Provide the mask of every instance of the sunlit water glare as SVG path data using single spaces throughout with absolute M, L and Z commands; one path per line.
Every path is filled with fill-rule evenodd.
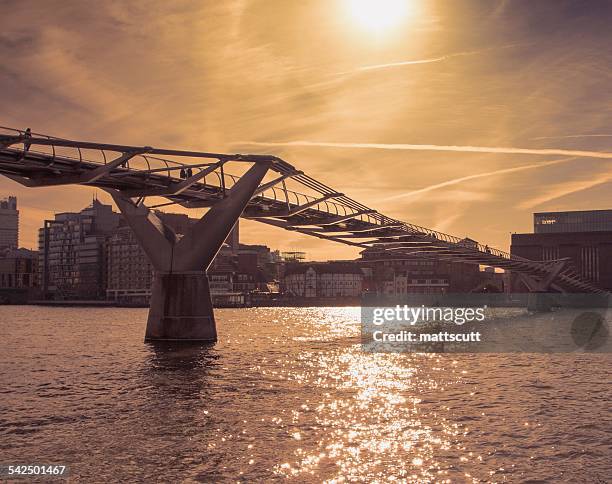
M 73 478 L 86 482 L 113 480 L 265 481 L 288 478 L 300 482 L 384 481 L 455 482 L 546 480 L 604 481 L 612 475 L 611 356 L 582 354 L 550 355 L 512 354 L 372 354 L 361 351 L 358 308 L 254 308 L 217 311 L 219 342 L 213 347 L 155 347 L 142 343 L 146 309 L 91 309 L 0 306 L 0 323 L 3 334 L 0 433 L 2 463 L 54 462 L 70 464 Z

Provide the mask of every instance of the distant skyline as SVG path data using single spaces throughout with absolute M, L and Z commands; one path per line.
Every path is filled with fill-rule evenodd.
M 269 0 L 97 2 L 4 0 L 0 34 L 0 52 L 7 61 L 0 66 L 0 124 L 80 140 L 212 151 L 269 153 L 280 156 L 330 186 L 390 216 L 508 250 L 511 232 L 531 232 L 533 212 L 611 208 L 612 156 L 612 2 L 601 0 L 428 0 L 386 1 L 317 0 L 286 2 Z M 96 194 L 105 204 L 111 201 L 103 192 L 84 187 L 27 189 L 1 177 L 0 198 L 14 193 L 20 200 L 22 246 L 36 248 L 37 228 L 55 212 L 82 210 Z M 244 243 L 264 243 L 279 250 L 304 249 L 313 260 L 355 257 L 356 249 L 245 221 L 240 235 Z

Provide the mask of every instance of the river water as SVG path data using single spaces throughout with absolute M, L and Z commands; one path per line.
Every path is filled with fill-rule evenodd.
M 612 473 L 612 357 L 607 354 L 373 354 L 361 350 L 358 308 L 262 308 L 217 310 L 219 341 L 214 347 L 157 347 L 143 344 L 146 309 L 96 309 L 0 306 L 2 345 L 0 356 L 0 463 L 64 463 L 70 465 L 71 479 L 85 482 L 268 481 L 287 479 L 297 482 L 388 481 L 516 482 L 528 480 L 586 482 L 608 482 Z

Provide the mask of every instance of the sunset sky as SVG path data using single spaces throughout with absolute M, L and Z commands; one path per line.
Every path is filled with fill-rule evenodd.
M 531 232 L 533 211 L 612 208 L 612 69 L 612 2 L 603 0 L 316 0 L 134 1 L 0 0 L 0 124 L 79 140 L 213 151 L 269 153 L 282 157 L 303 171 L 386 215 L 507 249 L 511 232 Z M 95 190 L 85 187 L 26 189 L 1 177 L 0 195 L 17 194 L 22 215 L 21 245 L 36 247 L 36 229 L 55 212 L 80 210 L 90 202 Z M 354 249 L 245 221 L 240 234 L 245 243 L 266 243 L 273 248 L 305 250 L 313 259 L 354 257 Z

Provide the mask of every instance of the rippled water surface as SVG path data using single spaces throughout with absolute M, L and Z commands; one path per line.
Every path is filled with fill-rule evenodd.
M 338 481 L 481 481 L 514 482 L 526 480 L 608 482 L 612 474 L 611 356 L 607 354 L 532 355 L 528 354 L 371 354 L 361 351 L 358 308 L 262 308 L 217 310 L 219 341 L 214 347 L 156 347 L 142 343 L 146 309 L 92 309 L 0 306 L 2 345 L 0 356 L 0 464 L 36 462 L 70 464 L 73 479 L 86 482 L 113 481 L 268 481 L 286 478 L 301 482 Z

